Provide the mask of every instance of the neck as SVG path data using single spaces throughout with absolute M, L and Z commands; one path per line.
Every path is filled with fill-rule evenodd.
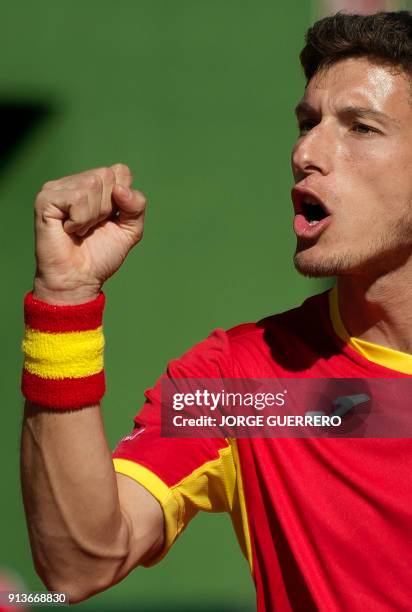
M 339 310 L 344 325 L 351 336 L 400 351 L 412 354 L 412 256 L 410 261 L 406 262 L 400 267 L 393 271 L 377 277 L 366 275 L 340 276 L 337 281 Z

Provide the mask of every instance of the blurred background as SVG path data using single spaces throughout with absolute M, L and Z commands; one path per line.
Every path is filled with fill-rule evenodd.
M 105 286 L 107 301 L 105 316 L 107 391 L 103 406 L 110 448 L 132 428 L 132 418 L 142 405 L 143 391 L 154 383 L 170 359 L 178 356 L 214 329 L 257 319 L 299 304 L 307 296 L 325 289 L 327 283 L 301 278 L 292 267 L 295 240 L 292 231 L 290 152 L 297 134 L 292 110 L 305 87 L 298 60 L 307 27 L 319 17 L 343 8 L 351 11 L 410 8 L 410 2 L 318 2 L 255 0 L 89 0 L 82 3 L 41 0 L 35 3 L 11 2 L 2 11 L 0 98 L 2 134 L 0 154 L 0 237 L 2 290 L 1 337 L 3 353 L 0 383 L 4 417 L 1 455 L 0 583 L 32 591 L 45 590 L 33 571 L 19 488 L 19 433 L 23 404 L 19 389 L 22 358 L 19 345 L 23 334 L 22 302 L 24 294 L 31 289 L 34 270 L 33 241 L 33 200 L 44 181 L 121 160 L 132 168 L 136 186 L 146 194 L 149 202 L 144 241 L 132 252 L 119 272 Z M 139 568 L 117 586 L 75 607 L 80 610 L 121 610 L 199 612 L 252 612 L 255 608 L 254 586 L 226 516 L 199 514 L 162 563 L 151 569 Z

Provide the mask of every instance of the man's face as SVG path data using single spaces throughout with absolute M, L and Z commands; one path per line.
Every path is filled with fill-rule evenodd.
M 295 265 L 300 272 L 312 276 L 326 276 L 344 274 L 372 274 L 392 270 L 412 255 L 412 117 L 411 86 L 404 73 L 372 63 L 365 58 L 351 58 L 343 60 L 320 72 L 311 79 L 297 108 L 300 134 L 292 153 L 292 166 L 295 182 L 292 194 L 295 210 L 294 228 L 297 238 Z

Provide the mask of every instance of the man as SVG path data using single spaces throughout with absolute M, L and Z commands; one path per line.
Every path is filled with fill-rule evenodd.
M 151 565 L 159 561 L 198 510 L 229 512 L 256 585 L 258 610 L 407 610 L 411 608 L 412 446 L 409 439 L 178 439 L 160 437 L 160 381 L 170 378 L 400 378 L 412 375 L 411 275 L 412 271 L 412 16 L 404 12 L 359 16 L 338 15 L 319 21 L 309 31 L 301 58 L 308 83 L 296 110 L 300 133 L 292 154 L 294 229 L 297 236 L 296 267 L 301 273 L 314 276 L 337 276 L 337 289 L 308 299 L 301 307 L 259 322 L 241 325 L 228 331 L 217 330 L 170 366 L 146 397 L 146 403 L 135 421 L 135 429 L 119 443 L 112 461 L 105 437 L 98 403 L 104 392 L 101 321 L 104 297 L 100 290 L 105 280 L 115 272 L 142 234 L 145 202 L 141 192 L 131 190 L 131 175 L 124 165 L 95 170 L 46 183 L 36 199 L 36 274 L 33 291 L 25 300 L 26 326 L 23 390 L 27 400 L 22 439 L 22 473 L 24 500 L 35 566 L 48 588 L 67 592 L 77 602 L 116 583 L 138 565 Z

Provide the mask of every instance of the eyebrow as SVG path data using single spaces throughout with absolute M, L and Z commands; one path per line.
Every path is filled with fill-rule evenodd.
M 339 114 L 347 116 L 354 116 L 379 120 L 385 122 L 392 123 L 399 126 L 401 122 L 398 120 L 380 111 L 378 111 L 369 107 L 364 107 L 352 105 L 342 108 Z M 310 104 L 302 100 L 295 108 L 295 112 L 296 116 L 307 113 L 308 114 L 318 114 Z

